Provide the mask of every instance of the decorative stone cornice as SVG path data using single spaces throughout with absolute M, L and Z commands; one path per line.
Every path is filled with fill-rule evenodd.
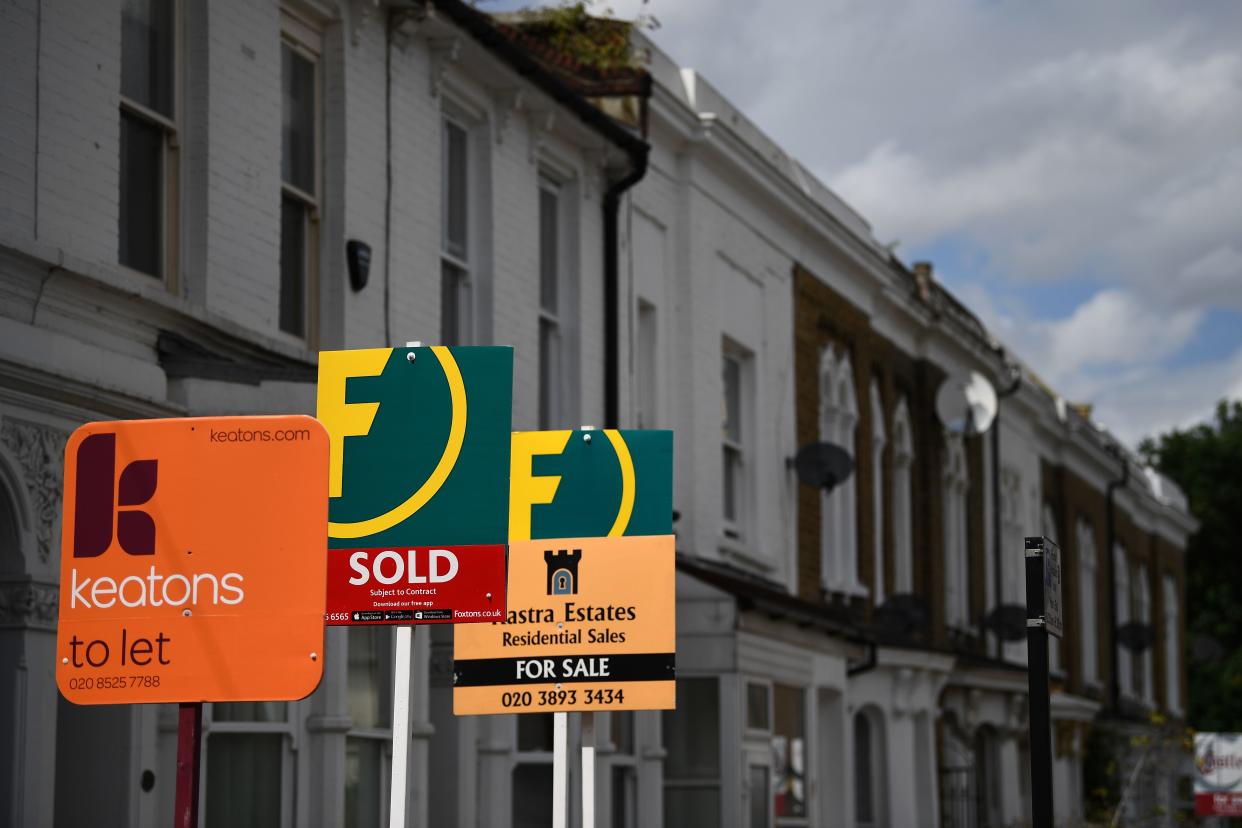
M 57 585 L 24 579 L 0 580 L 0 628 L 34 629 L 52 631 L 56 629 L 58 615 L 59 589 Z
M 37 553 L 44 564 L 49 562 L 54 544 L 54 533 L 62 489 L 62 459 L 66 436 L 60 431 L 40 425 L 6 418 L 0 426 L 0 443 L 14 455 L 21 466 L 30 500 Z

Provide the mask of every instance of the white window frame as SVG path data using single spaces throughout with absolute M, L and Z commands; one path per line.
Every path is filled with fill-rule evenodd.
M 969 562 L 967 506 L 969 475 L 964 442 L 961 437 L 945 433 L 945 456 L 942 474 L 943 490 L 945 621 L 947 627 L 972 634 L 976 632 L 969 623 Z
M 666 771 L 662 774 L 661 787 L 666 799 L 669 788 L 681 790 L 711 790 L 716 793 L 721 819 L 725 818 L 729 804 L 737 800 L 725 798 L 724 778 L 726 774 L 725 764 L 730 760 L 726 752 L 728 743 L 725 734 L 723 719 L 726 707 L 724 698 L 725 684 L 719 675 L 688 675 L 678 677 L 679 682 L 683 680 L 694 681 L 710 680 L 714 682 L 717 695 L 718 716 L 715 725 L 720 736 L 717 760 L 717 775 L 711 778 L 671 777 Z M 665 714 L 675 715 L 676 711 L 664 711 Z M 666 733 L 661 722 L 662 733 Z
M 577 426 L 574 392 L 579 384 L 572 380 L 576 373 L 576 354 L 577 340 L 573 309 L 577 302 L 576 243 L 573 238 L 577 226 L 575 210 L 577 190 L 570 179 L 548 168 L 541 167 L 538 178 L 537 192 L 540 206 L 545 191 L 555 197 L 556 242 L 554 251 L 556 267 L 556 308 L 545 308 L 540 293 L 542 282 L 542 241 L 537 242 L 536 258 L 537 276 L 536 298 L 539 309 L 536 347 L 540 348 L 545 327 L 552 333 L 548 369 L 551 384 L 547 388 L 542 381 L 543 369 L 542 354 L 538 357 L 539 383 L 538 421 L 540 429 L 573 427 Z M 542 207 L 537 205 L 536 220 L 537 238 L 542 239 Z
M 179 289 L 180 267 L 181 124 L 183 112 L 182 75 L 183 53 L 183 12 L 181 0 L 171 0 L 172 11 L 171 40 L 173 77 L 171 81 L 172 99 L 172 116 L 162 114 L 124 95 L 118 85 L 119 118 L 134 117 L 160 129 L 163 137 L 162 166 L 161 170 L 162 196 L 159 235 L 161 251 L 161 273 L 150 274 L 130 267 L 120 262 L 120 189 L 126 186 L 126 181 L 120 181 L 118 188 L 118 231 L 117 254 L 118 266 L 124 271 L 147 279 L 154 278 L 162 281 L 171 293 Z
M 870 385 L 869 400 L 871 415 L 871 442 L 873 531 L 873 601 L 879 606 L 885 598 L 885 548 L 884 539 L 885 531 L 884 508 L 886 484 L 884 457 L 887 440 L 884 409 L 878 383 L 874 378 Z
M 389 806 L 391 754 L 393 732 L 390 720 L 389 727 L 360 727 L 351 722 L 350 728 L 345 735 L 346 745 L 350 739 L 371 741 L 379 744 L 381 763 L 381 771 L 379 780 L 380 814 L 381 824 L 387 823 Z M 390 678 L 394 675 L 395 665 L 395 627 L 389 636 L 389 644 L 387 656 L 387 669 L 380 672 Z M 341 657 L 348 663 L 351 632 L 356 628 L 350 627 L 342 638 L 344 651 Z M 343 776 L 341 780 L 342 787 L 341 796 L 343 802 L 345 798 L 344 786 L 346 781 Z M 348 679 L 348 668 L 345 675 Z M 348 687 L 344 690 L 348 695 Z
M 638 428 L 657 428 L 660 421 L 660 376 L 661 370 L 660 350 L 661 346 L 659 305 L 644 297 L 638 297 L 635 306 L 635 322 L 637 334 L 635 341 L 635 372 L 634 381 L 636 422 Z
M 285 330 L 279 325 L 282 313 L 280 285 L 277 285 L 277 299 L 276 328 L 281 336 L 303 343 L 309 348 L 316 347 L 318 340 L 318 301 L 322 212 L 324 119 L 323 35 L 320 29 L 307 20 L 281 8 L 280 44 L 288 46 L 297 54 L 313 63 L 315 71 L 314 158 L 314 192 L 309 192 L 285 180 L 282 173 L 280 183 L 280 198 L 298 201 L 306 208 L 304 282 L 303 333 L 299 335 Z
M 1079 575 L 1079 617 L 1082 677 L 1085 685 L 1098 688 L 1100 684 L 1098 633 L 1098 560 L 1093 526 L 1080 516 L 1075 528 Z
M 724 336 L 721 345 L 721 382 L 720 395 L 723 424 L 727 402 L 724 384 L 724 361 L 732 361 L 738 365 L 738 414 L 739 420 L 738 439 L 732 439 L 721 429 L 721 508 L 722 546 L 735 552 L 747 550 L 754 531 L 755 511 L 755 423 L 754 390 L 756 386 L 756 358 L 754 353 L 733 339 Z M 724 459 L 727 452 L 734 452 L 737 459 L 737 477 L 734 481 L 734 515 L 731 519 L 725 512 L 725 479 L 729 472 Z
M 285 721 L 271 722 L 245 721 L 219 721 L 215 719 L 216 703 L 208 703 L 203 706 L 203 741 L 200 786 L 202 793 L 199 804 L 199 825 L 210 826 L 208 808 L 210 798 L 207 789 L 207 781 L 209 777 L 210 750 L 213 740 L 227 739 L 230 735 L 281 735 L 281 757 L 280 824 L 272 828 L 290 828 L 294 824 L 296 759 L 297 723 L 304 719 L 303 702 L 288 701 L 284 702 L 265 702 L 285 705 Z
M 801 694 L 803 800 L 806 812 L 804 816 L 776 815 L 774 797 L 769 797 L 773 825 L 777 828 L 799 828 L 810 825 L 814 807 L 812 803 L 813 774 L 810 730 L 813 728 L 810 713 L 811 698 L 815 695 L 812 687 L 793 683 L 774 682 L 769 691 L 769 738 L 774 741 L 777 736 L 775 719 L 776 711 L 776 693 L 778 684 Z M 775 746 L 773 743 L 771 751 L 774 766 L 769 770 L 771 782 L 775 783 Z M 787 749 L 788 761 L 792 762 L 793 748 L 791 744 Z
M 913 433 L 907 402 L 903 395 L 894 411 L 892 452 L 893 456 L 892 494 L 894 534 L 894 563 L 893 582 L 895 593 L 912 593 L 914 589 L 913 538 L 913 473 L 915 457 Z
M 820 513 L 821 585 L 826 591 L 858 596 L 867 596 L 870 590 L 860 579 L 858 573 L 858 520 L 857 477 L 851 474 L 848 479 L 829 492 L 820 492 Z M 819 431 L 821 440 L 841 446 L 857 461 L 857 429 L 859 413 L 851 353 L 843 349 L 839 355 L 831 344 L 821 352 L 819 370 Z
M 472 344 L 475 336 L 474 312 L 478 223 L 476 216 L 477 207 L 476 160 L 473 150 L 474 136 L 471 125 L 464 119 L 446 111 L 441 114 L 441 229 L 440 239 L 441 277 L 440 281 L 441 291 L 446 289 L 446 266 L 458 271 L 453 287 L 456 292 L 454 304 L 458 314 L 455 323 L 457 334 L 456 341 L 448 344 Z M 452 251 L 449 236 L 449 211 L 451 194 L 450 157 L 451 148 L 449 138 L 450 129 L 460 130 L 462 135 L 465 171 L 464 191 L 461 195 L 465 202 L 464 208 L 465 236 L 463 251 Z M 445 309 L 445 298 L 441 295 L 441 313 Z M 440 331 L 444 331 L 444 321 L 442 317 Z

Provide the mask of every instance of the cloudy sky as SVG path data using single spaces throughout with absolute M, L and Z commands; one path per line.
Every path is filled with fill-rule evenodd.
M 896 251 L 906 262 L 931 259 L 938 278 L 972 307 L 993 331 L 1065 397 L 1094 404 L 1097 419 L 1127 441 L 1208 418 L 1218 398 L 1242 398 L 1242 4 L 1228 0 L 1176 3 L 1141 0 L 784 0 L 610 0 L 617 15 L 653 14 L 661 25 L 651 36 L 681 64 L 699 70 L 772 136 L 868 218 L 880 242 L 900 241 Z

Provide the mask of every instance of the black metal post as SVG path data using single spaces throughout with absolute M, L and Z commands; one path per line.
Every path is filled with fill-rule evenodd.
M 1044 552 L 1038 538 L 1027 538 L 1025 564 L 1026 573 L 1029 704 L 1029 740 L 1031 779 L 1032 828 L 1052 828 L 1053 795 L 1048 652 L 1048 634 L 1044 620 L 1044 591 L 1045 587 Z

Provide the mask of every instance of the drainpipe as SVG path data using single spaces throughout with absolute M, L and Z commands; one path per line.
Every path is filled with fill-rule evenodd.
M 605 393 L 604 406 L 605 427 L 619 428 L 619 395 L 620 335 L 619 326 L 621 310 L 619 275 L 619 214 L 622 194 L 640 180 L 647 170 L 648 153 L 645 145 L 642 150 L 631 153 L 631 170 L 621 178 L 609 184 L 603 200 L 604 288 Z
M 605 344 L 604 409 L 605 427 L 618 428 L 620 424 L 620 327 L 621 305 L 619 269 L 619 214 L 622 195 L 642 178 L 647 170 L 650 147 L 644 140 L 634 144 L 628 144 L 625 148 L 630 160 L 630 172 L 609 184 L 603 199 L 604 289 L 604 340 Z M 644 87 L 641 97 L 641 121 L 645 133 L 647 118 L 647 111 L 652 85 L 651 76 L 644 77 Z
M 1003 558 L 1000 507 L 1000 428 L 1001 401 L 1017 392 L 1022 384 L 1021 372 L 1012 365 L 1006 365 L 1012 373 L 1012 382 L 1005 388 L 997 391 L 997 409 L 990 432 L 992 458 L 991 481 L 993 505 L 993 532 L 994 540 L 993 585 L 994 590 L 993 607 L 1002 605 L 1002 564 Z M 1005 349 L 999 346 L 996 353 L 1005 365 Z M 998 656 L 1003 652 L 1003 645 L 998 642 Z
M 1106 491 L 1106 555 L 1109 562 L 1108 570 L 1112 577 L 1109 584 L 1110 632 L 1110 659 L 1112 675 L 1111 700 L 1114 715 L 1120 712 L 1120 694 L 1118 645 L 1116 639 L 1117 621 L 1115 557 L 1113 551 L 1116 537 L 1115 528 L 1115 493 L 1117 489 L 1127 487 L 1129 479 L 1129 463 L 1117 445 L 1108 446 L 1108 451 L 1122 462 L 1121 476 L 1117 479 L 1109 482 Z

